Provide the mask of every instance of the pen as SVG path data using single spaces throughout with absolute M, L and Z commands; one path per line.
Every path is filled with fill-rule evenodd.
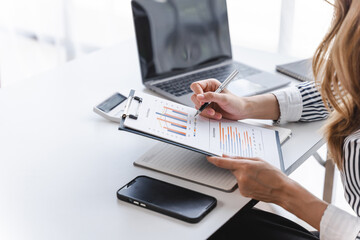
M 226 87 L 235 77 L 238 73 L 239 71 L 235 69 L 217 89 L 215 92 L 215 93 L 219 93 L 223 91 Z M 203 111 L 211 102 L 207 102 L 202 105 L 196 113 L 194 117 L 195 117 Z

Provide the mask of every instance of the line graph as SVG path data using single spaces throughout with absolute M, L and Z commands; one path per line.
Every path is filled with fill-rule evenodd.
M 159 122 L 161 128 L 166 130 L 167 132 L 186 137 L 186 131 L 188 128 L 188 114 L 185 112 L 167 106 L 163 106 L 162 111 L 160 112 L 156 112 L 158 122 Z

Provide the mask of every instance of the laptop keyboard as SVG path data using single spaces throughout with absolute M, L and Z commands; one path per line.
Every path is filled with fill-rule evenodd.
M 196 82 L 194 81 L 202 80 L 210 78 L 215 78 L 221 82 L 223 82 L 226 78 L 234 69 L 238 69 L 239 72 L 235 79 L 239 79 L 247 77 L 261 72 L 244 64 L 236 63 L 231 64 L 197 73 L 178 78 L 156 84 L 153 86 L 160 88 L 160 89 L 178 97 L 193 92 L 190 88 L 191 83 Z

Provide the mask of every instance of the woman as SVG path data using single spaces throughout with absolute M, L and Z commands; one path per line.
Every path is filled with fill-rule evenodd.
M 336 0 L 334 4 L 334 18 L 330 30 L 318 48 L 313 59 L 313 67 L 316 83 L 304 83 L 286 90 L 258 96 L 240 98 L 226 90 L 219 94 L 214 93 L 220 83 L 216 80 L 210 79 L 194 83 L 190 86 L 194 93 L 192 99 L 197 109 L 205 102 L 213 102 L 210 106 L 202 112 L 203 116 L 215 119 L 226 118 L 236 120 L 248 118 L 271 119 L 281 122 L 286 121 L 313 121 L 328 118 L 324 130 L 329 152 L 341 173 L 345 191 L 345 198 L 358 216 L 357 218 L 317 198 L 285 175 L 280 171 L 263 160 L 228 156 L 218 157 L 208 157 L 209 161 L 217 166 L 231 170 L 237 179 L 240 192 L 243 196 L 263 201 L 277 204 L 305 221 L 320 231 L 320 239 L 360 239 L 360 98 L 360 0 Z M 294 223 L 275 215 L 252 209 L 245 213 L 239 213 L 213 236 L 217 237 L 232 236 L 237 231 L 237 237 L 252 234 L 247 239 L 317 239 L 319 238 Z

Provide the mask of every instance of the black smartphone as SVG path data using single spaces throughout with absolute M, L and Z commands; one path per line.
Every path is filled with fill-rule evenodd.
M 191 223 L 197 223 L 208 213 L 215 207 L 217 202 L 216 198 L 178 186 L 169 183 L 145 176 L 138 176 L 117 191 L 117 195 L 118 199 L 135 204 L 141 207 L 149 209 Z

